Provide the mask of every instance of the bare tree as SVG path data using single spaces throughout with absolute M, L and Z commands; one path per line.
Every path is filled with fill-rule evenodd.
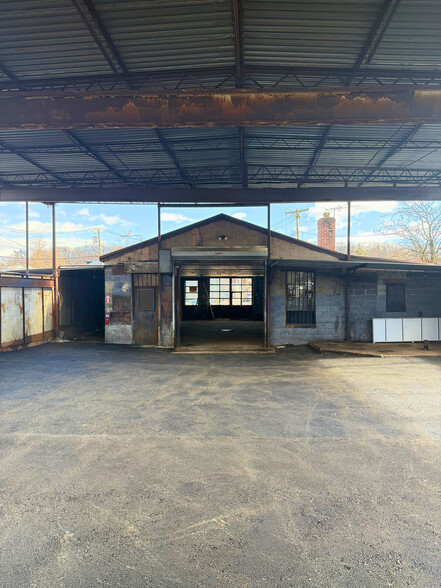
M 376 258 L 391 259 L 403 261 L 407 261 L 412 255 L 407 248 L 404 247 L 400 244 L 390 241 L 384 241 L 379 243 L 373 242 L 365 242 L 362 241 L 358 242 L 352 242 L 351 249 L 354 255 L 372 257 Z M 339 249 L 342 253 L 346 253 L 346 245 L 344 245 Z
M 378 231 L 381 234 L 393 234 L 397 236 L 400 244 L 408 250 L 410 254 L 424 262 L 429 263 L 438 263 L 441 259 L 441 208 L 438 203 L 430 202 L 406 202 L 400 204 L 394 213 L 383 220 L 380 224 Z

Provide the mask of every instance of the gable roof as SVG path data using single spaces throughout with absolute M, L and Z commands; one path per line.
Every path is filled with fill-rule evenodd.
M 267 229 L 254 224 L 231 216 L 224 213 L 221 213 L 216 215 L 175 230 L 161 235 L 161 240 L 171 238 L 212 223 L 224 220 L 245 228 L 253 230 L 261 233 L 267 235 Z M 307 248 L 311 250 L 333 256 L 337 259 L 346 259 L 346 255 L 342 253 L 321 247 L 271 230 L 271 237 L 286 241 L 292 244 Z M 107 261 L 124 254 L 156 244 L 159 237 L 155 237 L 105 254 L 100 257 L 100 261 Z

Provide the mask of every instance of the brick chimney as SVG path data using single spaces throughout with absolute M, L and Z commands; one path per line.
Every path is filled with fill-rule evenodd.
M 318 245 L 325 248 L 330 249 L 335 251 L 335 218 L 331 217 L 327 211 L 323 216 L 323 217 L 319 219 L 317 224 L 318 230 Z

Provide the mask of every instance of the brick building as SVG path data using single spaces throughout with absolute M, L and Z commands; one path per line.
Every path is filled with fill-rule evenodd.
M 105 267 L 106 320 L 105 335 L 107 343 L 159 345 L 169 347 L 196 347 L 200 344 L 248 347 L 285 344 L 299 344 L 318 339 L 350 339 L 360 341 L 372 341 L 372 318 L 416 318 L 441 316 L 441 299 L 437 294 L 441 286 L 441 267 L 352 256 L 349 261 L 345 254 L 271 231 L 270 238 L 267 229 L 221 214 L 163 235 L 160 241 L 155 238 L 101 256 Z M 326 216 L 318 221 L 331 243 L 335 241 L 332 219 Z

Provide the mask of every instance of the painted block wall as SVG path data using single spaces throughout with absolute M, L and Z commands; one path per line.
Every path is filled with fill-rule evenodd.
M 271 345 L 288 344 L 303 344 L 315 339 L 343 339 L 345 335 L 345 306 L 344 283 L 342 278 L 324 274 L 317 274 L 316 279 L 316 327 L 286 327 L 285 276 L 285 271 L 275 271 L 270 288 L 270 341 Z
M 402 318 L 441 317 L 441 275 L 419 272 L 392 272 L 366 273 L 361 272 L 351 278 L 350 299 L 351 339 L 355 341 L 372 341 L 372 318 Z M 398 281 L 403 281 L 406 285 L 406 312 L 386 312 L 386 284 L 390 281 Z

